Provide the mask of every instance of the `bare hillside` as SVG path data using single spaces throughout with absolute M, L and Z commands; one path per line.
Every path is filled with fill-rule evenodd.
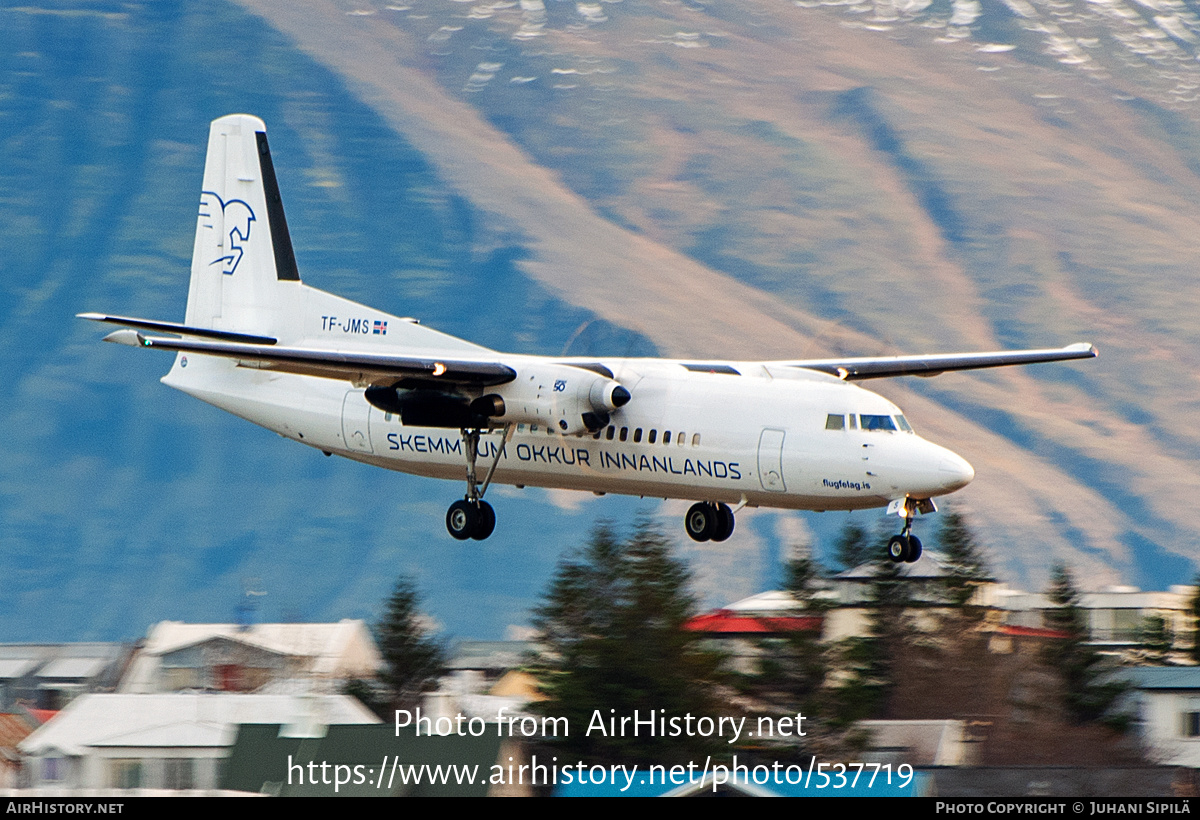
M 523 268 L 561 298 L 646 335 L 668 354 L 778 358 L 1096 343 L 1098 362 L 873 386 L 904 406 L 920 432 L 959 451 L 975 465 L 978 479 L 960 495 L 1011 576 L 1038 583 L 1053 560 L 1067 560 L 1093 581 L 1184 582 L 1197 555 L 1198 528 L 1186 502 L 1200 490 L 1200 434 L 1194 397 L 1200 334 L 1193 317 L 1200 294 L 1193 272 L 1200 218 L 1200 130 L 1196 125 L 1200 19 L 1186 2 L 908 2 L 566 3 L 417 1 L 410 3 L 244 0 L 246 5 L 347 80 L 352 89 L 433 161 L 444 178 L 491 217 L 491 231 L 518 236 L 537 253 Z

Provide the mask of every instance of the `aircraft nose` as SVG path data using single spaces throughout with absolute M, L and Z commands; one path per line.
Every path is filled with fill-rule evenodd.
M 972 481 L 975 475 L 974 469 L 965 459 L 950 451 L 946 450 L 939 464 L 938 475 L 942 489 L 946 492 L 952 492 L 966 486 Z

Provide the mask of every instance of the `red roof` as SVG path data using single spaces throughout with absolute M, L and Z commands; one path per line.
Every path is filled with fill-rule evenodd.
M 26 710 L 34 717 L 43 724 L 47 722 L 58 714 L 58 710 L 38 709 L 31 709 Z
M 799 616 L 761 617 L 741 615 L 729 610 L 721 609 L 690 619 L 684 626 L 685 630 L 718 634 L 771 634 L 820 630 L 823 620 L 820 616 Z

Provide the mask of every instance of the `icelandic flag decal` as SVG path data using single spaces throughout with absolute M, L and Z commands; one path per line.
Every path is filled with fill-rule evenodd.
M 373 324 L 373 335 L 386 335 L 387 331 L 387 322 L 376 320 Z

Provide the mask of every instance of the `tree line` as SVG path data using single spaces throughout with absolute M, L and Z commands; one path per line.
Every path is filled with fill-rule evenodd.
M 717 641 L 687 625 L 699 613 L 690 570 L 655 523 L 644 518 L 625 536 L 608 524 L 597 525 L 586 544 L 565 554 L 532 617 L 542 649 L 527 662 L 545 698 L 529 708 L 548 716 L 567 718 L 572 734 L 555 742 L 556 753 L 574 753 L 598 762 L 671 763 L 730 749 L 714 738 L 680 733 L 671 736 L 583 731 L 597 716 L 710 716 L 736 714 L 776 717 L 806 715 L 809 731 L 771 754 L 849 753 L 866 743 L 857 723 L 870 717 L 938 716 L 938 708 L 965 710 L 1005 673 L 1019 680 L 1022 671 L 998 667 L 987 644 L 989 609 L 979 599 L 979 588 L 992 580 L 985 553 L 961 512 L 944 512 L 936 541 L 943 574 L 918 589 L 904 574 L 911 565 L 889 562 L 883 548 L 888 535 L 848 522 L 833 545 L 831 570 L 802 550 L 785 567 L 784 589 L 794 598 L 797 613 L 823 620 L 833 612 L 828 579 L 836 571 L 868 567 L 865 629 L 841 640 L 828 641 L 812 628 L 784 629 L 756 641 L 753 668 L 737 668 Z M 1091 645 L 1079 591 L 1066 565 L 1055 566 L 1047 593 L 1054 607 L 1047 611 L 1046 633 L 1034 660 L 1056 674 L 1057 715 L 1067 724 L 1121 730 L 1128 719 L 1116 709 L 1127 687 L 1112 676 L 1112 667 Z M 424 628 L 414 581 L 401 577 L 375 630 L 386 666 L 379 682 L 356 684 L 354 693 L 384 714 L 415 704 L 445 667 L 446 648 Z

